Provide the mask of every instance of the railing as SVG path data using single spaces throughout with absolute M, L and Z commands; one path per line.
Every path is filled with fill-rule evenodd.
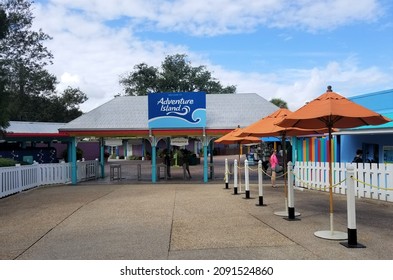
M 17 166 L 0 168 L 0 198 L 39 186 L 43 185 L 60 184 L 66 184 L 71 182 L 71 163 L 55 163 L 53 164 L 37 164 L 21 166 Z M 99 170 L 99 165 L 98 161 L 85 161 L 81 162 L 77 162 L 77 182 L 90 180 L 98 178 Z
M 354 168 L 355 192 L 358 198 L 363 197 L 378 200 L 393 202 L 393 164 L 363 163 L 353 163 Z M 321 190 L 322 191 L 329 191 L 329 167 L 327 162 L 296 162 L 294 170 L 295 180 L 295 185 L 299 187 Z M 332 163 L 332 189 L 334 193 L 346 194 L 346 163 L 336 163 Z
M 91 161 L 87 161 L 77 162 L 77 181 L 79 182 L 83 181 L 94 180 L 98 178 L 99 176 L 99 163 L 96 159 Z

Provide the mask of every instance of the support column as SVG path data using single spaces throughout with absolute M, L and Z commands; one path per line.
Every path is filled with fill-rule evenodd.
M 155 136 L 150 136 L 150 140 L 152 149 L 151 157 L 152 173 L 152 183 L 156 183 L 157 179 L 157 174 L 156 157 L 156 150 L 157 140 Z
M 100 169 L 100 173 L 101 171 L 100 177 L 103 178 L 105 177 L 105 158 L 104 154 L 105 150 L 105 143 L 104 138 L 100 138 Z
M 203 170 L 204 178 L 204 182 L 207 183 L 208 181 L 208 151 L 207 153 L 208 147 L 208 140 L 206 136 L 204 136 L 203 139 L 203 149 L 204 163 Z
M 71 181 L 73 185 L 76 185 L 77 183 L 77 166 L 76 159 L 77 161 L 76 152 L 76 139 L 74 136 L 71 140 L 70 150 L 72 151 L 70 152 L 71 158 Z
M 127 150 L 128 144 L 128 140 L 126 139 L 124 140 L 122 140 L 123 148 L 123 155 L 125 160 L 127 160 L 128 153 Z
M 68 141 L 67 148 L 67 159 L 65 159 L 67 162 L 72 163 L 72 141 L 71 139 L 69 143 Z

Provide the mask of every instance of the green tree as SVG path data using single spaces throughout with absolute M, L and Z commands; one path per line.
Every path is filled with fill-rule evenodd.
M 6 79 L 6 74 L 3 63 L 3 62 L 0 56 L 0 108 L 2 108 L 0 111 L 0 139 L 2 135 L 5 128 L 7 128 L 9 124 L 8 119 L 9 121 L 8 116 L 6 112 L 7 111 L 3 109 L 7 107 L 8 99 L 8 95 L 5 89 Z M 3 40 L 8 32 L 8 20 L 5 12 L 1 6 L 0 7 L 0 40 Z
M 78 88 L 74 88 L 68 87 L 63 93 L 49 96 L 31 95 L 26 96 L 25 105 L 19 112 L 19 120 L 39 121 L 50 122 L 68 122 L 82 115 L 82 113 L 79 108 L 79 104 L 80 104 L 87 100 L 87 96 Z
M 149 92 L 153 92 L 158 91 L 158 83 L 157 85 L 158 77 L 158 69 L 152 66 L 148 66 L 145 62 L 134 66 L 134 71 L 129 74 L 129 75 L 124 77 L 120 79 L 120 84 L 123 85 L 124 89 L 126 95 L 134 95 L 138 96 L 141 95 L 145 95 Z
M 207 70 L 205 66 L 201 66 L 193 67 L 185 54 L 177 54 L 175 55 L 167 56 L 162 63 L 160 69 L 143 63 L 136 65 L 131 73 L 124 75 L 120 78 L 120 83 L 124 88 L 125 95 L 136 95 L 134 96 L 146 95 L 150 92 L 171 92 L 184 91 L 189 92 L 204 91 L 208 93 L 236 93 L 236 86 L 232 85 L 231 86 L 223 87 L 219 81 L 212 77 L 211 73 Z
M 274 98 L 269 101 L 275 105 L 280 108 L 284 108 L 288 109 L 288 107 L 287 102 L 279 98 Z
M 5 19 L 8 26 L 6 34 L 0 40 L 0 62 L 2 73 L 2 77 L 5 77 L 3 85 L 3 93 L 0 97 L 0 104 L 3 110 L 0 114 L 0 126 L 8 124 L 8 120 L 33 121 L 55 121 L 66 122 L 82 114 L 79 108 L 79 104 L 87 100 L 86 95 L 78 89 L 67 88 L 60 96 L 56 91 L 56 84 L 58 83 L 56 77 L 45 69 L 47 65 L 52 64 L 53 55 L 43 44 L 52 38 L 41 30 L 37 31 L 32 30 L 33 17 L 31 7 L 33 1 L 29 0 L 0 0 L 0 18 L 3 22 Z M 5 33 L 2 29 L 0 33 Z
M 6 14 L 9 27 L 7 35 L 0 42 L 0 57 L 6 77 L 5 90 L 8 94 L 7 110 L 8 118 L 12 120 L 24 120 L 22 112 L 26 113 L 26 102 L 34 95 L 49 95 L 53 93 L 57 82 L 56 77 L 48 72 L 44 67 L 52 63 L 53 55 L 42 43 L 52 38 L 41 30 L 37 31 L 31 31 L 33 19 L 31 8 L 32 2 L 25 0 L 3 0 L 0 7 Z
M 0 39 L 3 39 L 8 31 L 8 22 L 6 14 L 4 10 L 0 6 Z

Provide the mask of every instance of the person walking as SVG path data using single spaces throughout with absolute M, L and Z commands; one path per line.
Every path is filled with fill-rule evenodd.
M 270 167 L 272 172 L 271 177 L 271 183 L 273 188 L 277 187 L 276 186 L 275 184 L 276 182 L 276 167 L 278 164 L 278 159 L 276 153 L 277 153 L 276 150 L 273 150 L 269 160 L 270 164 Z
M 171 169 L 171 163 L 172 157 L 171 153 L 169 149 L 166 149 L 164 157 L 164 163 L 166 166 L 167 174 L 167 178 L 171 178 L 171 172 L 170 167 Z
M 190 172 L 189 168 L 190 158 L 190 152 L 188 150 L 184 149 L 183 152 L 183 167 L 187 173 L 188 175 L 188 180 L 190 180 L 192 178 Z

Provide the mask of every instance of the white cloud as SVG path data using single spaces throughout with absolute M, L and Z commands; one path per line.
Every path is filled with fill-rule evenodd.
M 61 87 L 62 87 L 66 88 L 68 85 L 74 87 L 79 85 L 80 83 L 80 79 L 78 75 L 74 75 L 67 72 L 65 72 L 61 75 L 60 80 Z
M 142 41 L 134 36 L 130 30 L 125 28 L 117 29 L 112 29 L 106 26 L 99 21 L 95 21 L 79 13 L 72 13 L 63 7 L 51 5 L 47 7 L 39 6 L 35 9 L 36 19 L 34 23 L 36 27 L 40 27 L 47 33 L 52 35 L 53 39 L 46 44 L 54 55 L 54 63 L 48 70 L 60 78 L 59 91 L 70 85 L 79 88 L 88 95 L 89 100 L 80 106 L 82 110 L 87 111 L 109 100 L 121 91 L 119 80 L 120 75 L 132 70 L 133 66 L 142 62 L 152 65 L 159 65 L 167 53 L 182 53 L 187 51 L 184 47 L 171 45 L 164 42 Z
M 329 1 L 323 0 L 304 0 L 300 1 L 284 0 L 270 0 L 258 1 L 240 0 L 236 1 L 230 0 L 217 0 L 213 1 L 205 0 L 194 1 L 184 0 L 155 0 L 151 1 L 139 0 L 128 1 L 124 0 L 113 0 L 109 1 L 95 0 L 81 0 L 77 1 L 59 0 L 50 0 L 54 5 L 61 6 L 82 12 L 91 17 L 103 21 L 117 19 L 123 17 L 128 18 L 140 28 L 152 28 L 167 31 L 175 31 L 202 36 L 211 36 L 220 34 L 250 32 L 259 26 L 265 26 L 285 28 L 294 27 L 311 31 L 330 30 L 346 24 L 358 21 L 373 21 L 382 14 L 382 8 L 377 0 L 333 0 Z
M 232 84 L 237 85 L 237 92 L 244 93 L 254 92 L 269 100 L 273 98 L 280 98 L 287 102 L 290 110 L 295 110 L 299 108 L 309 101 L 317 97 L 325 91 L 328 85 L 332 86 L 333 90 L 347 97 L 357 94 L 368 93 L 364 90 L 380 90 L 383 85 L 387 86 L 393 82 L 393 78 L 375 67 L 369 67 L 364 69 L 360 69 L 357 63 L 350 57 L 347 61 L 341 62 L 332 61 L 323 67 L 308 69 L 284 69 L 278 72 L 266 74 L 258 73 L 247 73 L 231 71 L 212 66 L 217 77 L 224 84 Z
M 248 31 L 260 24 L 284 26 L 294 25 L 309 29 L 329 28 L 348 21 L 364 19 L 371 21 L 378 7 L 375 1 L 367 0 L 345 1 L 300 1 L 295 5 L 290 1 L 232 1 L 228 0 L 210 1 L 207 5 L 205 1 L 127 1 L 99 1 L 83 0 L 77 1 L 53 0 L 44 6 L 36 3 L 34 24 L 55 38 L 46 45 L 55 55 L 54 64 L 49 70 L 60 78 L 59 91 L 69 86 L 78 87 L 87 94 L 89 100 L 80 107 L 86 112 L 108 101 L 121 91 L 118 81 L 120 75 L 132 70 L 133 66 L 142 62 L 158 67 L 167 55 L 178 53 L 186 53 L 194 65 L 205 65 L 223 85 L 236 85 L 239 92 L 257 92 L 268 100 L 272 98 L 281 98 L 288 102 L 291 110 L 295 110 L 323 92 L 330 83 L 336 91 L 346 95 L 364 93 L 364 89 L 375 89 L 393 82 L 392 77 L 385 74 L 376 67 L 361 68 L 355 57 L 350 57 L 345 61 L 330 61 L 318 68 L 306 69 L 284 69 L 270 73 L 249 73 L 230 70 L 214 64 L 199 54 L 191 51 L 185 46 L 156 41 L 142 40 L 133 33 L 133 29 L 126 25 L 113 28 L 105 25 L 105 21 L 125 16 L 133 17 L 133 22 L 145 19 L 156 27 L 198 34 L 216 34 L 234 31 Z M 336 19 L 330 13 L 335 9 Z M 348 5 L 340 2 L 353 3 Z M 318 16 L 314 15 L 318 9 Z

